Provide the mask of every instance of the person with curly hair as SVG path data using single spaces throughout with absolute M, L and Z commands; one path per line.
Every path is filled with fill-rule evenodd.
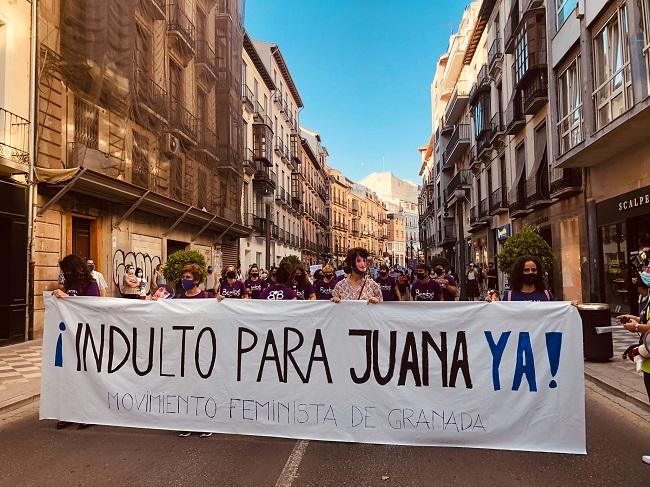
M 64 277 L 63 289 L 56 289 L 52 294 L 57 297 L 78 296 L 100 296 L 100 290 L 97 282 L 92 276 L 90 269 L 84 260 L 74 254 L 70 254 L 62 259 L 58 264 Z
M 554 301 L 553 295 L 546 288 L 544 277 L 544 271 L 541 262 L 538 258 L 529 255 L 525 255 L 518 258 L 514 263 L 510 272 L 510 276 L 511 290 L 503 292 L 502 301 Z

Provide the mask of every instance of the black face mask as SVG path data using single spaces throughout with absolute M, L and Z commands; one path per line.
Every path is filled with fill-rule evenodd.
M 417 274 L 417 278 L 420 280 L 424 280 L 426 278 L 426 274 L 424 273 L 422 273 L 418 272 Z
M 387 276 L 388 272 L 386 271 L 382 271 L 381 270 L 380 275 L 383 277 Z
M 444 273 L 444 269 L 440 268 L 436 268 L 435 271 L 436 275 L 440 276 Z
M 236 276 L 236 272 L 231 272 L 233 271 L 226 273 L 227 278 L 232 279 L 234 279 Z
M 253 277 L 258 277 L 259 275 L 259 273 L 257 272 L 252 273 L 250 274 L 252 278 Z
M 95 268 L 95 264 L 88 264 L 88 269 L 92 272 Z
M 333 274 L 324 274 L 324 277 L 328 279 L 332 278 L 333 276 Z
M 276 273 L 272 273 L 271 276 L 274 280 L 276 277 Z
M 528 285 L 532 285 L 536 283 L 537 279 L 537 274 L 524 274 L 523 279 L 524 284 Z
M 296 274 L 295 276 L 296 280 L 300 281 L 301 280 L 302 280 L 304 276 L 301 274 Z

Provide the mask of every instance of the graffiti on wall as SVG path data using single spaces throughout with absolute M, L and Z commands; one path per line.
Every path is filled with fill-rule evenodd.
M 130 264 L 137 268 L 143 269 L 144 277 L 147 281 L 145 289 L 149 293 L 151 278 L 156 266 L 162 262 L 160 256 L 151 256 L 148 254 L 130 252 L 126 252 L 121 249 L 119 249 L 114 252 L 112 269 L 113 271 L 113 282 L 115 286 L 119 288 L 121 293 L 123 290 L 123 279 L 126 272 L 126 266 Z

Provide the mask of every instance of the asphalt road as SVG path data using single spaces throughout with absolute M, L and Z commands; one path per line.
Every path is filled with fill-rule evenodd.
M 216 434 L 209 438 L 179 438 L 172 432 L 109 427 L 93 427 L 80 431 L 73 427 L 57 432 L 53 421 L 38 421 L 35 411 L 27 411 L 0 422 L 0 485 L 13 487 L 27 485 L 212 485 L 219 486 L 330 485 L 427 486 L 434 485 L 491 486 L 646 486 L 650 486 L 650 466 L 641 462 L 641 454 L 650 454 L 650 424 L 599 394 L 587 390 L 587 423 L 588 455 L 584 456 L 453 448 L 404 447 L 293 440 Z

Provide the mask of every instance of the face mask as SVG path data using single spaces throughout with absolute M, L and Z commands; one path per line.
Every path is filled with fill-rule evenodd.
M 181 280 L 181 284 L 184 290 L 188 291 L 188 290 L 192 289 L 195 285 L 194 280 L 192 279 L 188 279 L 182 278 Z
M 88 268 L 91 272 L 94 271 L 95 267 L 95 265 L 93 264 L 88 264 Z
M 385 271 L 381 271 L 380 274 L 382 276 L 386 276 L 388 273 Z
M 523 280 L 526 285 L 532 285 L 536 283 L 537 279 L 537 274 L 526 274 L 523 276 Z
M 642 272 L 639 275 L 642 281 L 646 286 L 650 286 L 650 273 Z
M 301 274 L 296 274 L 296 276 L 295 276 L 297 280 L 301 280 L 304 276 Z
M 127 273 L 130 275 L 134 274 L 135 270 L 134 272 L 134 269 L 130 268 L 131 269 L 128 269 Z
M 236 272 L 231 271 L 226 274 L 227 278 L 232 279 L 234 279 L 236 276 Z
M 208 273 L 212 273 L 212 268 L 208 268 L 207 271 Z
M 424 280 L 426 276 L 426 275 L 427 274 L 423 273 L 418 272 L 417 274 L 417 278 L 420 280 Z
M 440 268 L 436 268 L 435 271 L 436 275 L 440 276 L 444 273 L 444 269 Z
M 259 273 L 255 272 L 253 273 L 251 273 L 251 277 L 258 277 L 259 275 Z
M 333 276 L 333 274 L 324 274 L 324 277 L 328 279 L 332 278 Z

